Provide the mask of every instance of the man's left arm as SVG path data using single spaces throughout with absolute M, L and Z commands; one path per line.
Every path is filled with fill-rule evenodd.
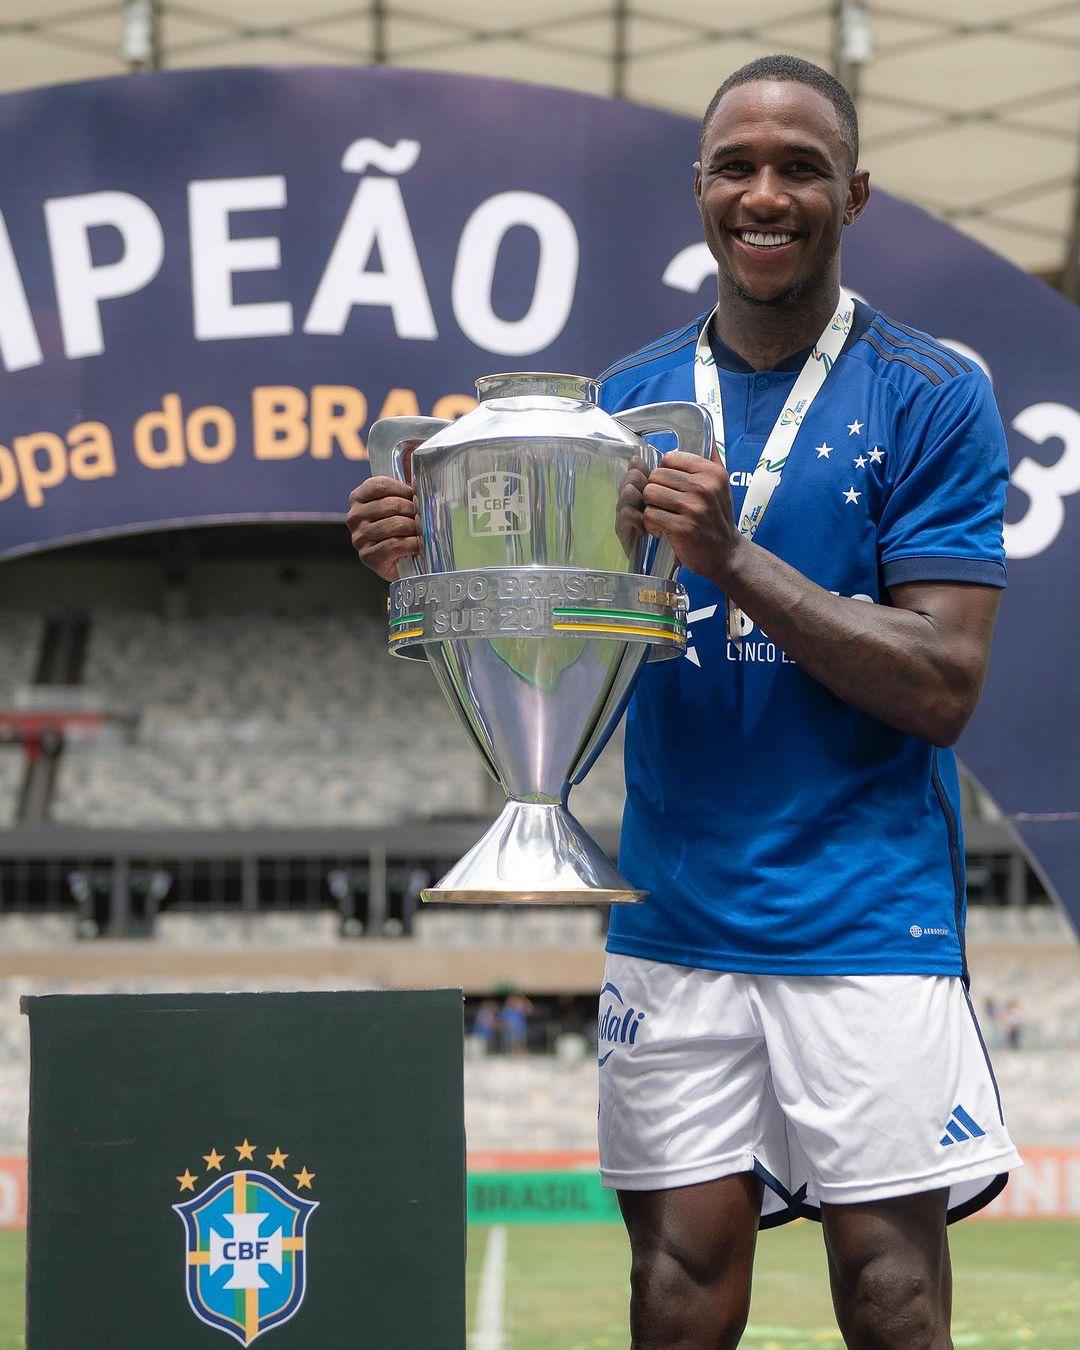
M 877 526 L 883 605 L 837 596 L 737 531 L 727 473 L 716 454 L 708 461 L 675 450 L 648 476 L 639 471 L 628 475 L 618 513 L 620 539 L 642 531 L 668 537 L 682 566 L 711 580 L 804 670 L 840 698 L 893 727 L 943 747 L 955 743 L 979 702 L 1005 577 L 1002 529 L 1009 454 L 991 386 L 980 370 L 970 370 L 960 377 L 922 391 L 904 407 L 906 451 L 900 451 Z
M 831 594 L 761 547 L 741 539 L 717 583 L 798 665 L 839 697 L 893 727 L 942 747 L 954 744 L 973 713 L 980 696 L 987 669 L 991 641 L 1002 593 L 995 587 L 958 583 L 909 583 L 892 588 L 889 605 L 876 605 Z

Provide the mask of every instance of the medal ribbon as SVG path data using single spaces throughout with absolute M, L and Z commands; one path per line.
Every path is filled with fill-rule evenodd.
M 804 419 L 840 353 L 851 329 L 854 313 L 854 303 L 850 295 L 841 287 L 837 307 L 807 359 L 768 437 L 746 492 L 737 528 L 742 535 L 752 540 L 781 478 L 795 440 Z M 696 347 L 694 370 L 696 401 L 707 409 L 712 419 L 717 453 L 726 467 L 726 442 L 720 381 L 708 337 L 716 314 L 715 308 L 702 328 Z M 741 642 L 740 611 L 728 599 L 728 634 L 731 641 Z

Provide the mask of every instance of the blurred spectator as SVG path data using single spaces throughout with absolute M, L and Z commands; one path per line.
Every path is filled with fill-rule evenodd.
M 495 1039 L 498 1026 L 499 1014 L 498 1005 L 495 1000 L 488 999 L 483 1001 L 476 1013 L 470 1034 L 484 1054 L 490 1054 L 495 1047 Z
M 1011 1049 L 1020 1049 L 1022 1044 L 1023 1021 L 1019 1005 L 1016 1000 L 1010 1000 L 1005 1007 L 1002 1017 L 1006 1046 Z
M 1004 1042 L 1004 1038 L 1001 1025 L 1002 1017 L 1002 1007 L 1000 1003 L 994 996 L 986 998 L 984 1005 L 984 1019 L 986 1040 L 991 1048 L 999 1048 Z
M 422 867 L 414 867 L 409 873 L 402 899 L 402 920 L 405 933 L 411 936 L 413 929 L 413 917 L 420 902 L 421 892 L 430 887 L 432 883 L 432 879 L 428 871 Z
M 503 1047 L 508 1054 L 518 1056 L 527 1054 L 528 1030 L 528 1020 L 534 1009 L 530 1000 L 523 995 L 515 993 L 509 995 L 504 1002 L 500 1018 Z

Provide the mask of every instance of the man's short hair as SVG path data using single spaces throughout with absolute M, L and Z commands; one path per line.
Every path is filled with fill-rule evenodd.
M 775 54 L 758 58 L 744 65 L 731 74 L 717 90 L 706 109 L 699 132 L 698 155 L 702 154 L 705 136 L 719 102 L 732 88 L 745 84 L 762 81 L 788 82 L 804 84 L 816 90 L 829 100 L 837 111 L 844 140 L 850 150 L 852 170 L 858 164 L 859 138 L 857 113 L 850 94 L 834 76 L 820 66 L 790 54 Z

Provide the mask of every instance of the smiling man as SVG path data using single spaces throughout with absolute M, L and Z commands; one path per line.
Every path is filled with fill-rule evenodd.
M 851 98 L 825 70 L 782 55 L 742 67 L 718 91 L 704 117 L 693 186 L 717 272 L 717 307 L 613 365 L 603 376 L 602 404 L 611 412 L 661 400 L 695 400 L 709 408 L 721 453 L 708 462 L 674 450 L 651 475 L 629 475 L 617 528 L 669 537 L 681 562 L 692 632 L 685 660 L 648 664 L 629 708 L 621 870 L 648 900 L 613 910 L 601 1006 L 602 1043 L 599 1130 L 603 1180 L 617 1189 L 632 1245 L 633 1350 L 727 1350 L 743 1335 L 757 1230 L 806 1214 L 822 1220 L 837 1319 L 849 1346 L 877 1350 L 943 1350 L 950 1345 L 951 1280 L 945 1224 L 986 1204 L 1018 1163 L 968 996 L 963 934 L 965 883 L 954 744 L 979 699 L 1005 572 L 1001 531 L 1009 460 L 988 380 L 949 348 L 851 298 L 840 286 L 840 240 L 870 198 Z M 388 580 L 420 547 L 412 487 L 375 477 L 354 490 L 348 521 L 359 556 Z
M 605 1053 L 600 1071 L 600 1152 L 604 1183 L 617 1188 L 633 1251 L 631 1318 L 634 1350 L 734 1347 L 745 1325 L 757 1228 L 806 1214 L 822 1220 L 836 1314 L 847 1345 L 885 1350 L 942 1350 L 950 1345 L 951 1283 L 945 1224 L 986 1204 L 1018 1163 L 965 986 L 963 850 L 954 745 L 980 695 L 1005 572 L 1001 534 L 1008 452 L 988 381 L 952 350 L 852 299 L 840 286 L 840 239 L 869 201 L 869 174 L 859 169 L 856 113 L 847 92 L 823 69 L 779 55 L 742 67 L 718 90 L 703 119 L 694 188 L 719 285 L 716 309 L 613 365 L 603 378 L 603 404 L 610 412 L 654 401 L 693 399 L 710 408 L 720 452 L 710 463 L 676 451 L 625 486 L 620 525 L 671 539 L 690 598 L 690 659 L 647 667 L 628 714 L 626 809 L 619 866 L 649 900 L 613 911 L 602 1004 L 636 1009 L 639 1034 Z

